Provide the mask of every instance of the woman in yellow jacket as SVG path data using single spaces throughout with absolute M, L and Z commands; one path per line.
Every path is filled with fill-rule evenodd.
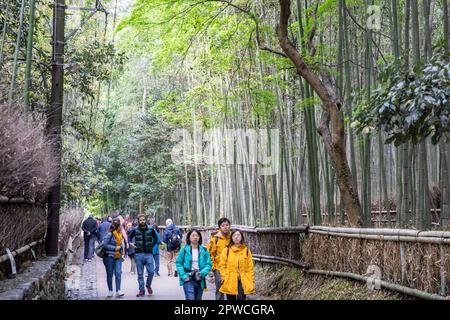
M 254 265 L 251 252 L 245 244 L 243 234 L 238 230 L 236 230 L 231 233 L 230 242 L 222 251 L 220 259 L 219 268 L 222 280 L 222 284 L 219 291 L 227 295 L 227 300 L 245 300 L 245 295 L 254 293 Z

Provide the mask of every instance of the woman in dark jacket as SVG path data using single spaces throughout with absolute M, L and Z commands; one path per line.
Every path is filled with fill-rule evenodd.
M 115 275 L 116 293 L 116 297 L 121 297 L 125 294 L 120 290 L 121 284 L 121 279 L 123 256 L 125 252 L 125 240 L 123 236 L 119 219 L 115 218 L 112 223 L 107 234 L 104 238 L 102 242 L 104 248 L 107 254 L 103 259 L 103 262 L 105 266 L 107 275 L 108 297 L 112 297 L 113 293 L 112 281 L 113 275 Z

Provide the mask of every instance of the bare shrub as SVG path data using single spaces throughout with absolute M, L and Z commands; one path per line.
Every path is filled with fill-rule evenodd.
M 81 224 L 83 220 L 84 214 L 83 210 L 79 208 L 69 208 L 63 212 L 63 213 L 60 217 L 60 223 L 59 238 L 60 248 L 65 249 L 67 245 L 70 235 L 75 236 L 80 229 Z
M 26 204 L 0 203 L 0 216 L 3 222 L 0 225 L 0 253 L 1 255 L 5 253 L 5 249 L 8 248 L 12 251 L 20 248 L 34 241 L 41 240 L 45 234 L 47 223 L 47 213 L 45 207 Z
M 44 123 L 41 121 L 32 120 L 31 117 L 26 117 L 14 107 L 9 107 L 0 105 L 0 194 L 9 197 L 23 197 L 31 200 L 44 201 L 50 187 L 55 183 L 58 172 L 51 141 L 44 136 Z

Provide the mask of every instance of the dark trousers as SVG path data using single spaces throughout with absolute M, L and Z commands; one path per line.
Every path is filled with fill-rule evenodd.
M 95 237 L 92 235 L 88 236 L 84 236 L 84 259 L 91 259 L 95 256 L 94 255 Z
M 216 290 L 215 295 L 215 299 L 218 300 L 224 300 L 224 294 L 219 291 L 219 290 L 221 286 L 221 275 L 219 271 L 220 270 L 214 270 L 215 284 Z
M 238 295 L 226 295 L 227 299 L 228 300 L 232 300 L 230 301 L 237 300 L 244 300 L 246 299 L 246 295 L 244 293 L 241 282 L 242 281 L 238 280 Z
M 154 259 L 155 269 L 154 268 L 155 272 L 159 273 L 160 260 L 160 256 L 159 254 L 155 254 L 153 255 Z

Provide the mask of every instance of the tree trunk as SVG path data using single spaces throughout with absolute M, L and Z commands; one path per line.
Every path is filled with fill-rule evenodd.
M 442 172 L 441 175 L 442 199 L 440 220 L 441 228 L 446 230 L 448 229 L 450 210 L 450 170 L 449 166 L 450 156 L 450 150 L 448 141 L 443 140 L 440 144 L 440 148 Z
M 291 13 L 290 6 L 290 0 L 279 0 L 280 10 L 279 24 L 277 26 L 277 34 L 280 45 L 284 52 L 295 65 L 297 73 L 305 79 L 309 83 L 321 100 L 324 107 L 324 111 L 318 131 L 322 137 L 328 152 L 332 160 L 336 173 L 338 185 L 344 201 L 344 204 L 348 214 L 350 225 L 356 227 L 361 225 L 361 208 L 358 195 L 353 185 L 352 178 L 345 151 L 344 124 L 341 112 L 341 105 L 330 86 L 330 82 L 329 75 L 325 74 L 323 76 L 325 82 L 322 82 L 317 75 L 312 72 L 288 37 L 288 21 Z

